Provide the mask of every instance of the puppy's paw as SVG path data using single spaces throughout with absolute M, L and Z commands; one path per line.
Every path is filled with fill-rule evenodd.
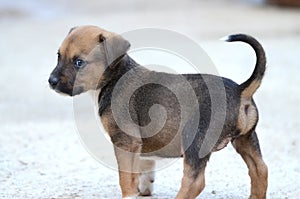
M 140 196 L 151 196 L 153 191 L 154 176 L 154 172 L 146 172 L 148 173 L 143 173 L 140 177 L 140 181 L 139 186 Z

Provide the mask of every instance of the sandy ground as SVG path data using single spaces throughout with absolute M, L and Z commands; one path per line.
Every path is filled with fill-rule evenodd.
M 61 41 L 72 26 L 83 24 L 94 24 L 116 32 L 123 32 L 139 28 L 150 27 L 166 28 L 186 35 L 200 43 L 217 66 L 221 75 L 229 77 L 238 82 L 245 80 L 251 72 L 254 62 L 254 56 L 250 49 L 242 45 L 231 45 L 220 42 L 218 38 L 234 32 L 245 32 L 257 36 L 266 48 L 268 59 L 268 69 L 264 81 L 255 98 L 260 110 L 261 118 L 257 128 L 265 161 L 269 167 L 269 181 L 268 198 L 277 199 L 287 198 L 292 199 L 300 199 L 300 124 L 299 119 L 300 107 L 299 72 L 300 62 L 299 58 L 300 48 L 300 11 L 295 9 L 283 9 L 244 2 L 228 0 L 218 1 L 199 1 L 194 0 L 182 1 L 160 0 L 144 1 L 133 0 L 125 1 L 68 0 L 20 1 L 0 0 L 0 56 L 1 60 L 0 131 L 0 198 L 120 198 L 117 172 L 104 166 L 91 157 L 82 144 L 77 133 L 73 115 L 71 98 L 59 96 L 48 88 L 47 79 L 56 62 L 56 52 Z M 199 198 L 238 199 L 248 197 L 250 186 L 246 166 L 230 145 L 223 150 L 213 155 L 208 165 L 206 173 L 206 187 Z M 174 198 L 179 188 L 182 174 L 182 161 L 178 160 L 168 168 L 158 171 L 156 177 L 154 198 Z

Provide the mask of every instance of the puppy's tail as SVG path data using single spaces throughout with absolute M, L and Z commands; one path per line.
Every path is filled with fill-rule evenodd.
M 241 97 L 251 98 L 252 96 L 259 87 L 262 81 L 266 68 L 266 58 L 264 50 L 261 44 L 254 38 L 248 35 L 242 34 L 234 34 L 236 35 L 231 35 L 224 39 L 225 41 L 230 42 L 241 41 L 246 43 L 250 45 L 254 50 L 256 54 L 257 59 L 256 63 L 255 68 L 250 78 L 240 85 L 241 91 Z

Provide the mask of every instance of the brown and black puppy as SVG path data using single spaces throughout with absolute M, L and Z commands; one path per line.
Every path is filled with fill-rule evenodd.
M 49 80 L 50 87 L 58 92 L 73 96 L 89 90 L 100 90 L 98 99 L 99 113 L 103 126 L 111 138 L 119 168 L 119 179 L 123 198 L 135 198 L 139 195 L 151 195 L 154 178 L 154 160 L 145 160 L 142 156 L 179 157 L 184 157 L 184 174 L 180 190 L 177 195 L 176 199 L 192 199 L 197 197 L 204 188 L 205 184 L 204 172 L 211 153 L 221 149 L 231 142 L 248 166 L 251 183 L 251 193 L 250 198 L 261 199 L 266 198 L 268 169 L 262 158 L 258 140 L 255 129 L 258 121 L 258 111 L 252 97 L 260 85 L 265 71 L 266 60 L 263 48 L 254 38 L 241 34 L 228 36 L 227 42 L 239 41 L 246 42 L 254 48 L 257 57 L 257 61 L 254 72 L 249 79 L 240 85 L 226 78 L 204 74 L 188 74 L 178 75 L 151 71 L 139 65 L 127 54 L 130 44 L 120 36 L 94 26 L 83 26 L 71 29 L 71 30 L 59 49 L 58 56 L 58 64 L 51 74 Z M 146 127 L 157 119 L 158 124 L 163 119 L 163 126 L 157 130 L 155 126 L 150 127 L 157 132 L 151 135 Z M 121 113 L 126 104 L 122 104 L 122 99 L 128 99 L 129 116 Z M 163 112 L 150 110 L 157 105 L 164 107 Z M 224 103 L 218 103 L 222 96 L 223 91 Z M 191 88 L 192 92 L 191 97 L 189 92 L 184 88 Z M 182 107 L 182 102 L 191 106 Z M 211 141 L 216 135 L 218 140 Z M 114 109 L 118 109 L 118 114 L 114 113 Z M 161 118 L 161 112 L 166 116 Z M 196 102 L 191 100 L 195 96 Z M 222 125 L 217 124 L 220 119 Z M 130 93 L 130 88 L 135 91 Z M 177 96 L 187 96 L 182 98 Z

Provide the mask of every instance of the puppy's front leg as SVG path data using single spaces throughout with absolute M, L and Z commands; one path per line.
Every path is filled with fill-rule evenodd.
M 140 174 L 139 161 L 142 145 L 142 141 L 139 135 L 139 130 L 134 128 L 129 125 L 125 132 L 120 129 L 114 119 L 112 113 L 113 112 L 109 109 L 101 115 L 101 119 L 103 126 L 110 136 L 112 142 L 114 146 L 114 150 L 118 165 L 119 175 L 119 183 L 121 188 L 122 194 L 122 198 L 132 199 L 137 197 L 139 193 L 138 187 Z M 130 135 L 126 133 L 126 132 L 133 133 Z M 135 136 L 131 135 L 134 133 Z
M 120 143 L 116 143 L 114 149 L 115 147 L 115 153 L 118 165 L 119 173 L 119 181 L 122 193 L 122 198 L 135 198 L 138 196 L 139 192 L 138 188 L 139 182 L 140 173 L 139 172 L 139 154 L 141 150 L 141 144 L 135 140 L 134 140 L 127 138 L 126 139 L 127 135 L 123 135 L 121 140 L 123 141 Z

